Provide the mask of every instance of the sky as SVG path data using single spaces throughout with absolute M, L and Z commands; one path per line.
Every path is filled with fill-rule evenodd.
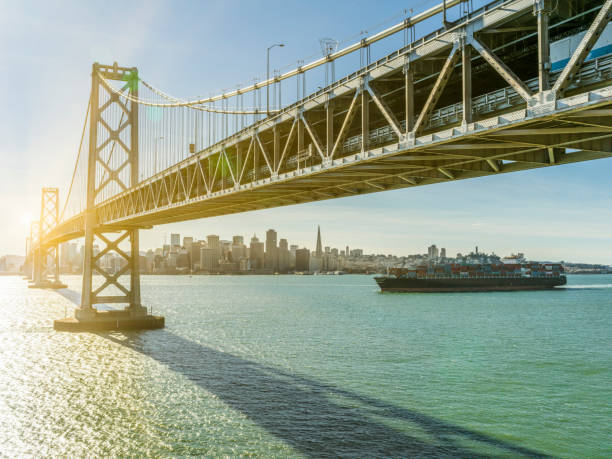
M 173 95 L 182 97 L 213 93 L 266 74 L 266 47 L 281 41 L 287 46 L 273 49 L 272 68 L 283 68 L 320 55 L 319 39 L 323 37 L 352 41 L 400 21 L 408 5 L 415 13 L 437 3 L 433 1 L 277 1 L 112 1 L 98 2 L 64 1 L 41 2 L 0 0 L 0 217 L 0 254 L 22 254 L 30 222 L 40 211 L 40 193 L 43 186 L 59 186 L 61 197 L 65 196 L 75 161 L 91 83 L 90 76 L 92 62 L 138 67 L 141 77 Z M 400 255 L 423 253 L 432 242 L 451 254 L 470 251 L 478 244 L 480 250 L 505 255 L 520 251 L 532 259 L 612 263 L 612 196 L 610 189 L 612 158 L 596 161 L 333 200 L 161 226 L 141 232 L 141 249 L 159 247 L 172 232 L 203 239 L 208 234 L 220 234 L 223 240 L 237 234 L 265 239 L 265 230 L 274 228 L 292 244 L 314 248 L 317 225 L 321 226 L 324 246 L 362 248 L 369 253 L 392 253 Z M 337 76 L 357 66 L 346 60 L 336 70 Z M 387 51 L 381 46 L 374 53 Z

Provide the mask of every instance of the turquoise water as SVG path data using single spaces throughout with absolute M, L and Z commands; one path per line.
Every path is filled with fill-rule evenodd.
M 1 456 L 132 457 L 156 456 L 353 457 L 519 457 L 523 456 L 612 457 L 612 276 L 569 276 L 569 288 L 552 291 L 443 294 L 380 294 L 370 276 L 341 276 L 279 276 L 207 277 L 147 276 L 142 279 L 143 303 L 166 316 L 167 329 L 135 333 L 74 334 L 53 332 L 51 321 L 73 311 L 81 278 L 65 276 L 70 289 L 58 292 L 26 289 L 26 282 L 16 277 L 0 277 L 0 452 Z

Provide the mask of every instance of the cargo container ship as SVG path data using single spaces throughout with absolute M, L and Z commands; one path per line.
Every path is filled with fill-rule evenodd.
M 550 289 L 556 286 L 565 285 L 567 281 L 560 264 L 543 264 L 539 263 L 509 264 L 504 263 L 499 265 L 489 264 L 451 264 L 428 266 L 418 266 L 414 268 L 390 268 L 387 276 L 374 277 L 383 292 L 460 292 L 493 291 L 534 290 Z

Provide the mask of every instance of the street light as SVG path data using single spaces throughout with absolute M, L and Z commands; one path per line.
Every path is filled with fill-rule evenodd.
M 275 47 L 282 47 L 286 46 L 282 43 L 278 43 L 272 45 L 267 48 L 267 77 L 266 81 L 269 82 L 270 77 L 269 78 L 270 62 L 270 50 Z M 267 93 L 266 94 L 266 98 L 267 108 L 266 112 L 268 117 L 270 115 L 269 108 L 269 83 L 266 86 Z
M 157 150 L 158 142 L 159 140 L 163 140 L 165 138 L 162 136 L 160 136 L 155 139 L 155 143 L 154 154 L 155 152 L 154 161 L 154 175 L 157 174 Z

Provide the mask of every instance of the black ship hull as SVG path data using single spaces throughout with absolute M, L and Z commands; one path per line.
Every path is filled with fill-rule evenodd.
M 538 290 L 552 289 L 557 286 L 565 285 L 567 281 L 565 276 L 556 276 L 547 278 L 541 277 L 490 278 L 411 278 L 377 277 L 375 279 L 383 292 L 462 292 L 495 291 Z

